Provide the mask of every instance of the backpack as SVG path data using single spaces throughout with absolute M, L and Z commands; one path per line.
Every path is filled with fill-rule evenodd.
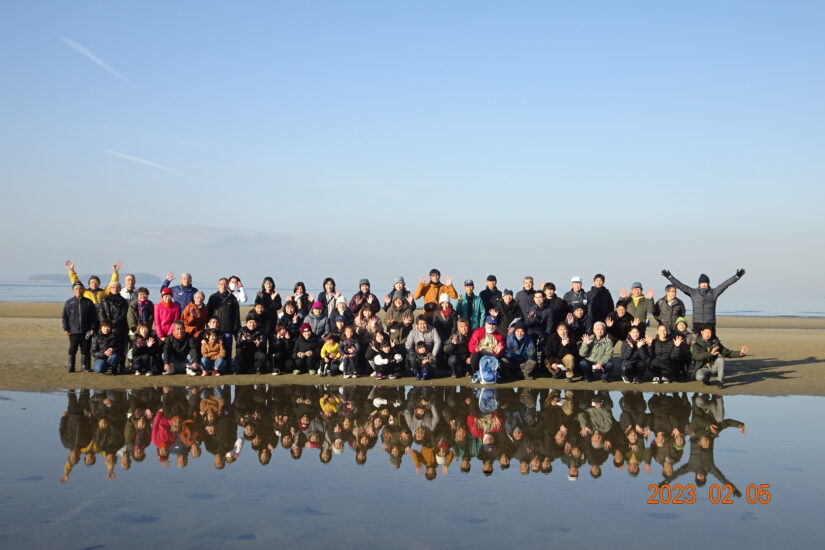
M 499 371 L 499 361 L 494 355 L 483 355 L 479 362 L 479 370 L 472 376 L 472 383 L 489 384 L 498 383 L 500 378 Z
M 490 388 L 480 388 L 476 390 L 476 396 L 478 400 L 478 405 L 479 409 L 482 413 L 487 414 L 494 412 L 498 407 L 497 394 L 497 390 Z

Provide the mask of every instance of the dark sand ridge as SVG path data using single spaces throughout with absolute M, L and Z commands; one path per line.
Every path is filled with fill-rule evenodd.
M 61 329 L 59 320 L 62 304 L 0 302 L 0 390 L 25 391 L 51 391 L 68 388 L 112 389 L 167 385 L 256 384 L 376 384 L 375 378 L 367 377 L 346 381 L 338 377 L 332 379 L 305 375 L 260 376 L 250 375 L 197 378 L 182 375 L 166 377 L 109 376 L 85 373 L 66 373 L 65 368 L 67 339 Z M 781 317 L 720 317 L 718 327 L 722 343 L 733 350 L 747 344 L 751 350 L 748 357 L 727 361 L 726 389 L 710 387 L 715 393 L 761 395 L 808 395 L 825 396 L 825 318 Z M 523 381 L 501 385 L 505 387 L 522 386 L 573 389 L 609 389 L 615 391 L 629 390 L 707 391 L 708 387 L 697 383 L 629 386 L 621 382 L 567 384 L 562 381 L 540 378 L 533 381 Z M 469 384 L 468 380 L 444 378 L 420 383 L 408 377 L 382 384 L 412 385 L 425 384 L 444 385 Z M 243 317 L 250 308 L 241 308 Z

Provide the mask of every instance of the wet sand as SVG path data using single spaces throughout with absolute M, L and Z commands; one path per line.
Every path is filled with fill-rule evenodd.
M 743 345 L 749 345 L 750 354 L 744 358 L 726 361 L 726 386 L 723 390 L 693 382 L 663 386 L 649 383 L 631 387 L 621 382 L 568 384 L 547 378 L 503 384 L 507 387 L 517 386 L 594 389 L 655 391 L 666 388 L 670 391 L 711 391 L 728 395 L 808 395 L 825 396 L 825 319 L 796 317 L 720 317 L 718 325 L 719 338 L 727 348 L 738 349 Z M 170 385 L 257 384 L 376 384 L 375 379 L 370 377 L 349 380 L 303 375 L 250 375 L 197 378 L 182 375 L 158 377 L 115 376 L 87 373 L 67 373 L 65 365 L 68 341 L 61 329 L 59 320 L 62 304 L 0 302 L 0 390 L 25 391 L 52 391 L 68 388 L 86 388 L 107 389 Z M 445 378 L 421 382 L 408 377 L 393 381 L 382 381 L 383 385 L 417 385 L 424 384 L 445 385 L 468 384 L 469 380 Z M 249 308 L 241 308 L 243 317 Z

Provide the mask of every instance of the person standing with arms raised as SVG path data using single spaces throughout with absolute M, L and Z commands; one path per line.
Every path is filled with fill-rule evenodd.
M 669 270 L 663 269 L 661 274 L 680 290 L 691 298 L 692 303 L 694 332 L 699 335 L 703 328 L 710 328 L 715 335 L 716 315 L 716 303 L 720 295 L 728 288 L 744 276 L 745 268 L 740 268 L 735 275 L 724 281 L 715 288 L 711 288 L 709 278 L 705 273 L 699 275 L 698 287 L 690 287 L 683 283 L 673 276 Z

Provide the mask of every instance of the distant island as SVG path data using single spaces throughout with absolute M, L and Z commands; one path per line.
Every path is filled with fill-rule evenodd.
M 27 282 L 31 283 L 68 284 L 68 277 L 66 273 L 58 274 L 35 274 L 28 277 Z M 165 280 L 153 274 L 143 273 L 135 273 L 138 286 L 153 285 L 159 285 Z M 108 282 L 111 272 L 97 274 L 104 285 Z M 92 274 L 82 274 L 78 276 L 84 285 Z M 121 282 L 125 274 L 121 272 Z

